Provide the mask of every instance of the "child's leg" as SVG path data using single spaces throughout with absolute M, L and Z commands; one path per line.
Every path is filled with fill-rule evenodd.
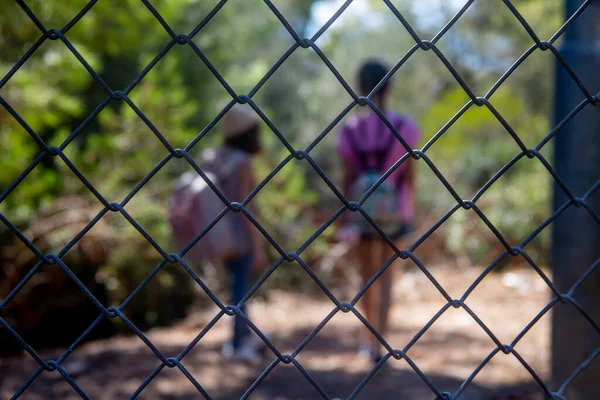
M 377 328 L 382 336 L 387 339 L 387 335 L 389 327 L 389 316 L 392 303 L 392 290 L 394 282 L 394 268 L 398 267 L 394 261 L 378 279 L 379 283 L 378 323 Z M 380 257 L 379 262 L 380 267 L 384 265 L 393 254 L 393 251 L 385 241 L 381 240 L 378 243 Z
M 374 241 L 370 240 L 360 241 L 360 243 L 357 248 L 360 265 L 361 281 L 361 288 L 368 282 L 375 273 L 377 269 L 375 265 L 373 255 L 374 245 Z M 378 290 L 377 281 L 366 290 L 361 299 L 363 306 L 363 314 L 369 323 L 375 326 L 377 317 L 377 294 Z M 371 332 L 366 326 L 362 326 L 362 343 L 370 346 L 372 352 L 378 347 L 374 347 L 378 342 Z
M 384 338 L 387 332 L 388 318 L 391 300 L 392 275 L 391 265 L 372 284 L 363 296 L 362 301 L 364 305 L 365 317 L 379 334 Z M 389 249 L 388 245 L 382 240 L 371 240 L 363 243 L 359 247 L 363 285 L 367 283 L 382 267 L 388 259 Z M 371 351 L 375 357 L 380 353 L 382 345 L 379 339 L 366 327 L 363 328 L 363 343 L 368 344 Z
M 387 333 L 389 332 L 390 322 L 390 314 L 393 303 L 393 289 L 395 282 L 395 277 L 397 277 L 400 272 L 398 270 L 401 266 L 397 258 L 380 277 L 381 281 L 380 289 L 379 320 L 378 328 L 387 340 Z M 381 261 L 381 265 L 387 262 L 394 254 L 393 250 L 385 241 L 381 241 L 382 250 L 381 253 L 383 257 Z M 394 240 L 396 245 L 401 251 L 406 244 L 404 238 Z
M 246 294 L 248 290 L 252 258 L 251 256 L 245 256 L 228 262 L 226 263 L 231 273 L 231 305 L 237 305 Z M 250 329 L 245 322 L 240 316 L 236 315 L 234 318 L 233 341 L 233 346 L 235 350 L 240 346 L 248 333 L 250 333 Z M 246 307 L 244 305 L 241 309 L 243 313 L 246 311 Z

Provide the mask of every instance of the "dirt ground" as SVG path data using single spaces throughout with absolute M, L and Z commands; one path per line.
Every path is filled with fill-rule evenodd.
M 489 336 L 463 309 L 450 308 L 418 341 L 407 353 L 440 392 L 455 393 L 465 380 L 495 347 Z M 126 399 L 161 362 L 137 336 L 121 336 L 82 345 L 71 355 L 64 366 L 91 399 Z M 494 273 L 485 278 L 465 302 L 503 343 L 510 343 L 529 322 L 550 301 L 550 292 L 536 273 L 528 268 L 500 273 Z M 367 374 L 371 366 L 357 354 L 360 323 L 354 315 L 339 312 L 296 358 L 331 398 L 348 398 Z M 275 357 L 271 353 L 263 365 L 252 367 L 225 361 L 220 352 L 223 341 L 229 334 L 231 320 L 224 316 L 181 362 L 212 398 L 218 400 L 239 399 Z M 272 336 L 274 343 L 282 353 L 291 353 L 335 306 L 324 296 L 272 292 L 264 302 L 252 302 L 249 314 L 258 327 Z M 445 300 L 421 272 L 413 269 L 396 279 L 391 331 L 386 338 L 394 348 L 402 349 L 445 304 Z M 481 371 L 461 395 L 460 399 L 542 399 L 541 390 L 527 371 L 514 356 L 498 353 Z M 405 360 L 391 360 L 367 383 L 356 399 L 434 399 L 435 395 Z M 248 398 L 259 400 L 317 399 L 322 397 L 293 365 L 278 364 Z M 151 330 L 147 335 L 166 357 L 174 357 L 186 347 L 216 313 L 216 308 L 195 313 L 177 326 Z M 139 395 L 139 399 L 193 399 L 204 398 L 179 370 L 164 368 Z M 543 380 L 548 375 L 549 316 L 544 316 L 516 347 L 517 351 Z M 0 397 L 8 400 L 38 366 L 30 356 L 0 360 Z M 45 372 L 22 394 L 21 399 L 76 399 L 81 397 L 55 372 Z M 453 298 L 459 298 L 482 269 L 433 268 L 432 272 Z M 45 358 L 55 359 L 64 349 L 41 352 Z M 341 292 L 336 294 L 343 302 L 352 298 Z

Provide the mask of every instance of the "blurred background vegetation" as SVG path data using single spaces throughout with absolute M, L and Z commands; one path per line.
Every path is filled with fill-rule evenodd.
M 106 97 L 106 93 L 60 40 L 47 40 L 0 90 L 0 94 L 49 145 L 59 146 Z M 107 200 L 120 202 L 168 152 L 126 102 L 110 101 L 64 150 L 66 154 Z M 130 93 L 130 97 L 175 147 L 185 147 L 217 114 L 229 95 L 189 46 L 174 46 Z M 125 89 L 171 38 L 145 6 L 138 0 L 101 0 L 67 33 L 67 38 L 113 90 Z M 45 158 L 1 204 L 0 211 L 44 252 L 59 252 L 103 207 L 59 158 Z M 194 38 L 194 42 L 237 93 L 247 94 L 294 41 L 261 0 L 230 0 Z M 306 148 L 352 100 L 313 50 L 297 49 L 257 94 L 254 99 L 295 148 Z M 107 214 L 63 257 L 66 263 L 107 307 L 121 304 L 147 274 L 162 260 L 160 254 L 119 214 Z M 437 45 L 478 96 L 483 96 L 513 62 L 533 44 L 528 34 L 501 1 L 477 1 Z M 470 199 L 497 171 L 520 151 L 505 129 L 486 108 L 471 107 L 428 151 L 428 155 L 461 196 Z M 255 198 L 263 211 L 260 221 L 289 252 L 301 245 L 341 204 L 306 161 L 292 160 Z M 393 66 L 415 43 L 382 0 L 356 0 L 316 43 L 355 90 L 355 70 L 365 58 L 380 57 Z M 61 321 L 73 325 L 73 337 L 44 337 L 40 344 L 71 343 L 99 314 L 57 266 L 44 266 L 0 314 L 35 345 L 34 332 Z M 417 51 L 393 77 L 392 107 L 413 116 L 422 129 L 424 146 L 469 99 L 433 52 Z M 550 215 L 550 178 L 538 161 L 522 159 L 479 200 L 479 206 L 512 244 L 518 244 Z M 551 54 L 536 52 L 492 95 L 491 102 L 529 147 L 536 144 L 549 132 L 554 62 Z M 497 240 L 473 212 L 458 210 L 416 254 L 427 264 L 487 266 L 502 250 Z M 141 328 L 166 324 L 184 316 L 190 305 L 202 296 L 183 269 L 168 264 L 132 300 L 124 312 Z M 184 161 L 172 159 L 125 207 L 167 252 L 180 251 L 171 244 L 165 209 L 173 180 L 187 168 Z M 6 110 L 0 107 L 0 193 L 41 153 L 37 144 Z M 40 36 L 40 31 L 17 4 L 4 1 L 0 14 L 0 76 L 4 76 Z M 465 1 L 426 0 L 420 1 L 398 0 L 393 2 L 423 39 L 431 39 L 451 18 Z M 425 232 L 456 203 L 424 162 L 418 164 L 417 234 Z M 0 225 L 0 299 L 7 295 L 36 263 L 35 257 L 4 225 Z M 273 2 L 303 38 L 313 35 L 341 5 L 340 1 L 278 0 Z M 208 14 L 218 1 L 152 0 L 154 6 L 177 33 L 188 33 Z M 562 24 L 562 1 L 521 0 L 513 2 L 541 39 L 548 39 Z M 47 28 L 61 28 L 85 6 L 85 0 L 47 1 L 33 0 L 26 2 Z M 262 179 L 289 153 L 265 124 L 263 132 L 265 151 L 257 161 L 257 178 Z M 340 170 L 333 154 L 336 128 L 310 153 L 334 181 L 340 183 Z M 266 285 L 304 290 L 312 286 L 299 267 L 275 275 Z M 315 263 L 327 252 L 333 233 L 330 228 L 303 255 L 308 263 Z M 549 237 L 545 232 L 527 247 L 538 264 L 547 264 Z M 217 291 L 224 286 L 223 272 L 216 266 L 193 266 Z M 194 148 L 195 153 L 219 142 L 218 129 L 213 129 Z M 317 270 L 334 287 L 340 279 Z M 97 334 L 105 334 L 116 327 L 106 327 Z

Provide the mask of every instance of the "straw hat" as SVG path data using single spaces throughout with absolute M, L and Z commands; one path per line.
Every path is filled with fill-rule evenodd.
M 225 138 L 233 138 L 245 132 L 259 123 L 259 118 L 251 107 L 247 105 L 236 104 L 221 118 L 221 130 Z

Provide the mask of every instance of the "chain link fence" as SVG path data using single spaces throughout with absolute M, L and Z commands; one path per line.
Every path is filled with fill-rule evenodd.
M 1 204 L 36 166 L 49 157 L 60 158 L 105 207 L 57 254 L 44 254 L 5 216 L 0 213 L 0 220 L 40 259 L 20 283 L 0 303 L 0 312 L 43 265 L 57 264 L 95 305 L 99 312 L 97 318 L 81 336 L 56 360 L 45 360 L 1 317 L 0 325 L 18 340 L 22 346 L 40 366 L 20 387 L 12 398 L 21 397 L 30 385 L 43 373 L 57 371 L 83 399 L 90 398 L 62 366 L 67 359 L 103 319 L 121 319 L 155 354 L 159 364 L 130 397 L 135 399 L 164 368 L 177 368 L 207 400 L 212 397 L 186 368 L 185 357 L 217 322 L 227 316 L 240 315 L 248 325 L 266 344 L 272 352 L 273 360 L 242 396 L 247 399 L 278 364 L 293 364 L 324 399 L 332 399 L 298 360 L 297 356 L 330 320 L 338 313 L 351 313 L 375 335 L 387 350 L 387 354 L 370 371 L 348 398 L 355 398 L 367 383 L 390 358 L 404 359 L 429 388 L 436 399 L 457 399 L 489 361 L 500 353 L 513 355 L 532 376 L 548 399 L 565 399 L 563 394 L 569 385 L 600 353 L 600 347 L 558 387 L 550 387 L 514 348 L 534 325 L 558 303 L 569 303 L 584 316 L 600 336 L 600 324 L 573 298 L 580 285 L 600 264 L 600 259 L 565 294 L 558 291 L 551 280 L 527 253 L 527 246 L 540 232 L 571 207 L 583 207 L 599 225 L 600 217 L 586 201 L 600 186 L 600 179 L 584 194 L 572 194 L 540 151 L 560 130 L 584 108 L 598 105 L 600 97 L 585 86 L 554 45 L 572 22 L 585 12 L 592 1 L 587 0 L 549 40 L 541 40 L 509 0 L 502 1 L 530 36 L 533 43 L 482 97 L 477 96 L 440 50 L 436 44 L 473 4 L 475 0 L 468 1 L 431 41 L 421 38 L 390 0 L 382 0 L 414 40 L 414 45 L 394 66 L 369 96 L 362 97 L 356 94 L 316 44 L 317 39 L 334 23 L 353 1 L 347 0 L 322 28 L 311 38 L 301 37 L 271 0 L 263 1 L 296 41 L 277 61 L 248 94 L 237 94 L 192 40 L 228 1 L 221 0 L 189 34 L 177 34 L 148 0 L 141 0 L 171 38 L 151 62 L 122 91 L 109 87 L 65 35 L 98 3 L 92 0 L 63 28 L 48 28 L 22 0 L 16 1 L 40 31 L 40 37 L 0 81 L 1 89 L 45 41 L 60 41 L 71 52 L 106 93 L 106 97 L 59 146 L 49 146 L 1 96 L 0 103 L 23 127 L 40 147 L 39 155 L 0 195 Z M 66 156 L 64 150 L 90 122 L 111 102 L 125 102 L 153 132 L 169 153 L 129 193 L 121 202 L 109 202 Z M 174 148 L 160 131 L 128 96 L 150 70 L 176 45 L 189 46 L 231 96 L 231 100 L 211 122 L 184 148 Z M 235 103 L 249 104 L 289 151 L 289 155 L 241 202 L 230 202 L 210 181 L 190 155 L 192 149 Z M 304 149 L 295 149 L 252 98 L 286 60 L 295 52 L 312 49 L 354 100 Z M 372 95 L 413 55 L 421 51 L 435 53 L 470 99 L 421 149 L 412 149 L 371 99 Z M 125 209 L 126 205 L 158 171 L 174 158 L 185 159 L 223 201 L 224 207 L 214 220 L 190 243 L 178 253 L 168 254 Z M 61 258 L 107 213 L 120 213 L 164 257 L 119 307 L 106 308 L 84 285 Z M 406 155 L 396 162 L 359 201 L 348 201 L 311 155 L 311 151 L 331 132 L 344 116 L 357 107 L 369 107 L 385 123 L 407 150 Z M 221 301 L 182 258 L 226 213 L 243 213 L 281 256 L 259 279 L 239 304 L 227 305 Z M 140 329 L 127 318 L 124 311 L 131 300 L 166 263 L 179 264 L 214 302 L 220 310 L 188 346 L 175 357 L 166 357 Z M 494 107 L 490 99 L 506 80 L 535 51 L 551 52 L 581 90 L 581 102 L 533 148 L 527 148 L 517 133 Z M 265 185 L 292 159 L 306 160 L 343 204 L 318 230 L 295 251 L 284 249 L 247 209 L 248 204 Z M 469 200 L 462 199 L 427 154 L 428 149 L 471 107 L 486 107 L 506 129 L 507 140 L 513 140 L 522 150 L 501 169 Z M 278 267 L 286 261 L 298 263 L 334 304 L 332 311 L 290 354 L 283 354 L 240 309 Z M 402 164 L 410 159 L 426 164 L 456 201 L 456 205 L 407 249 L 400 249 L 363 209 L 362 205 L 375 189 Z M 349 303 L 340 302 L 302 258 L 302 253 L 345 211 L 361 213 L 395 252 Z M 357 302 L 374 281 L 398 258 L 411 260 L 448 301 L 403 349 L 394 349 L 371 325 L 356 307 Z M 476 203 L 481 196 L 516 163 L 524 157 L 538 160 L 568 197 L 568 201 L 559 208 L 518 246 L 511 246 Z M 473 210 L 488 227 L 505 249 L 480 275 L 458 300 L 451 297 L 413 252 L 459 209 Z M 503 259 L 521 255 L 545 282 L 553 293 L 553 298 L 510 343 L 502 343 L 467 304 L 468 297 L 479 284 Z M 487 334 L 496 347 L 473 371 L 455 393 L 445 392 L 436 386 L 411 358 L 407 352 L 449 308 L 463 308 Z

